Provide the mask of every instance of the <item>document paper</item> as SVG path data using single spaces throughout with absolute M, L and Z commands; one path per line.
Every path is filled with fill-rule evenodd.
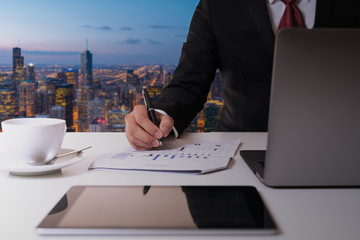
M 230 160 L 233 158 L 240 143 L 240 139 L 235 141 L 222 142 L 202 141 L 197 141 L 185 139 L 173 139 L 163 141 L 163 147 L 149 151 L 137 151 L 130 147 L 126 150 L 100 155 L 88 169 L 107 170 L 137 170 L 160 171 L 178 172 L 199 173 L 204 173 L 224 169 L 228 166 Z

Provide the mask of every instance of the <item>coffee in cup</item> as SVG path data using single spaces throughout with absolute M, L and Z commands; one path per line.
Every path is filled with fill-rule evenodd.
M 54 158 L 59 151 L 66 131 L 66 123 L 64 120 L 51 118 L 17 118 L 3 121 L 2 124 L 3 135 L 7 149 L 8 156 L 13 160 L 34 165 L 39 165 L 46 164 Z

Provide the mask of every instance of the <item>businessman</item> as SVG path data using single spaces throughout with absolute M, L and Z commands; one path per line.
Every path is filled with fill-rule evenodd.
M 158 138 L 167 137 L 173 128 L 180 133 L 186 128 L 198 112 L 202 110 L 217 69 L 219 69 L 223 83 L 223 94 L 224 104 L 215 131 L 267 131 L 267 127 L 275 34 L 281 27 L 334 28 L 360 28 L 360 3 L 356 0 L 223 0 L 200 0 L 193 16 L 186 41 L 183 46 L 178 66 L 174 73 L 172 80 L 162 92 L 160 99 L 153 105 L 162 112 L 156 112 L 159 123 L 158 127 L 153 124 L 148 117 L 145 107 L 138 105 L 126 117 L 126 135 L 129 142 L 135 149 L 146 150 L 159 146 Z

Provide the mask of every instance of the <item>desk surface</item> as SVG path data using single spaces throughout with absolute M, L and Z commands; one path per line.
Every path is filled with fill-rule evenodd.
M 0 239 L 73 239 L 73 237 L 62 236 L 50 237 L 39 236 L 35 232 L 35 227 L 69 188 L 74 185 L 230 185 L 252 185 L 258 189 L 278 225 L 281 231 L 279 235 L 267 237 L 255 236 L 231 236 L 227 237 L 219 236 L 196 237 L 196 239 L 293 239 L 337 239 L 360 239 L 360 189 L 274 189 L 267 187 L 260 183 L 237 153 L 235 159 L 227 170 L 201 175 L 131 171 L 89 171 L 88 167 L 99 154 L 115 151 L 128 145 L 124 133 L 68 133 L 65 137 L 62 148 L 77 149 L 90 145 L 94 147 L 86 151 L 87 159 L 65 168 L 61 172 L 50 175 L 33 177 L 23 177 L 11 175 L 5 171 L 0 171 Z M 241 149 L 265 149 L 267 133 L 197 133 L 182 136 L 188 138 L 222 140 L 242 138 Z M 126 239 L 129 237 L 111 236 L 84 236 L 76 239 Z M 190 239 L 185 237 L 157 237 L 135 236 L 130 239 Z M 0 133 L 0 146 L 3 145 L 2 133 Z

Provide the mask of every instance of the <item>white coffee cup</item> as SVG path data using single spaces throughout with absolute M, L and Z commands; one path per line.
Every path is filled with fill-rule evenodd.
M 7 149 L 8 155 L 12 160 L 35 165 L 39 165 L 46 164 L 54 158 L 59 151 L 66 131 L 66 123 L 64 120 L 51 118 L 18 118 L 16 119 L 12 119 L 6 120 L 1 123 L 5 142 Z

